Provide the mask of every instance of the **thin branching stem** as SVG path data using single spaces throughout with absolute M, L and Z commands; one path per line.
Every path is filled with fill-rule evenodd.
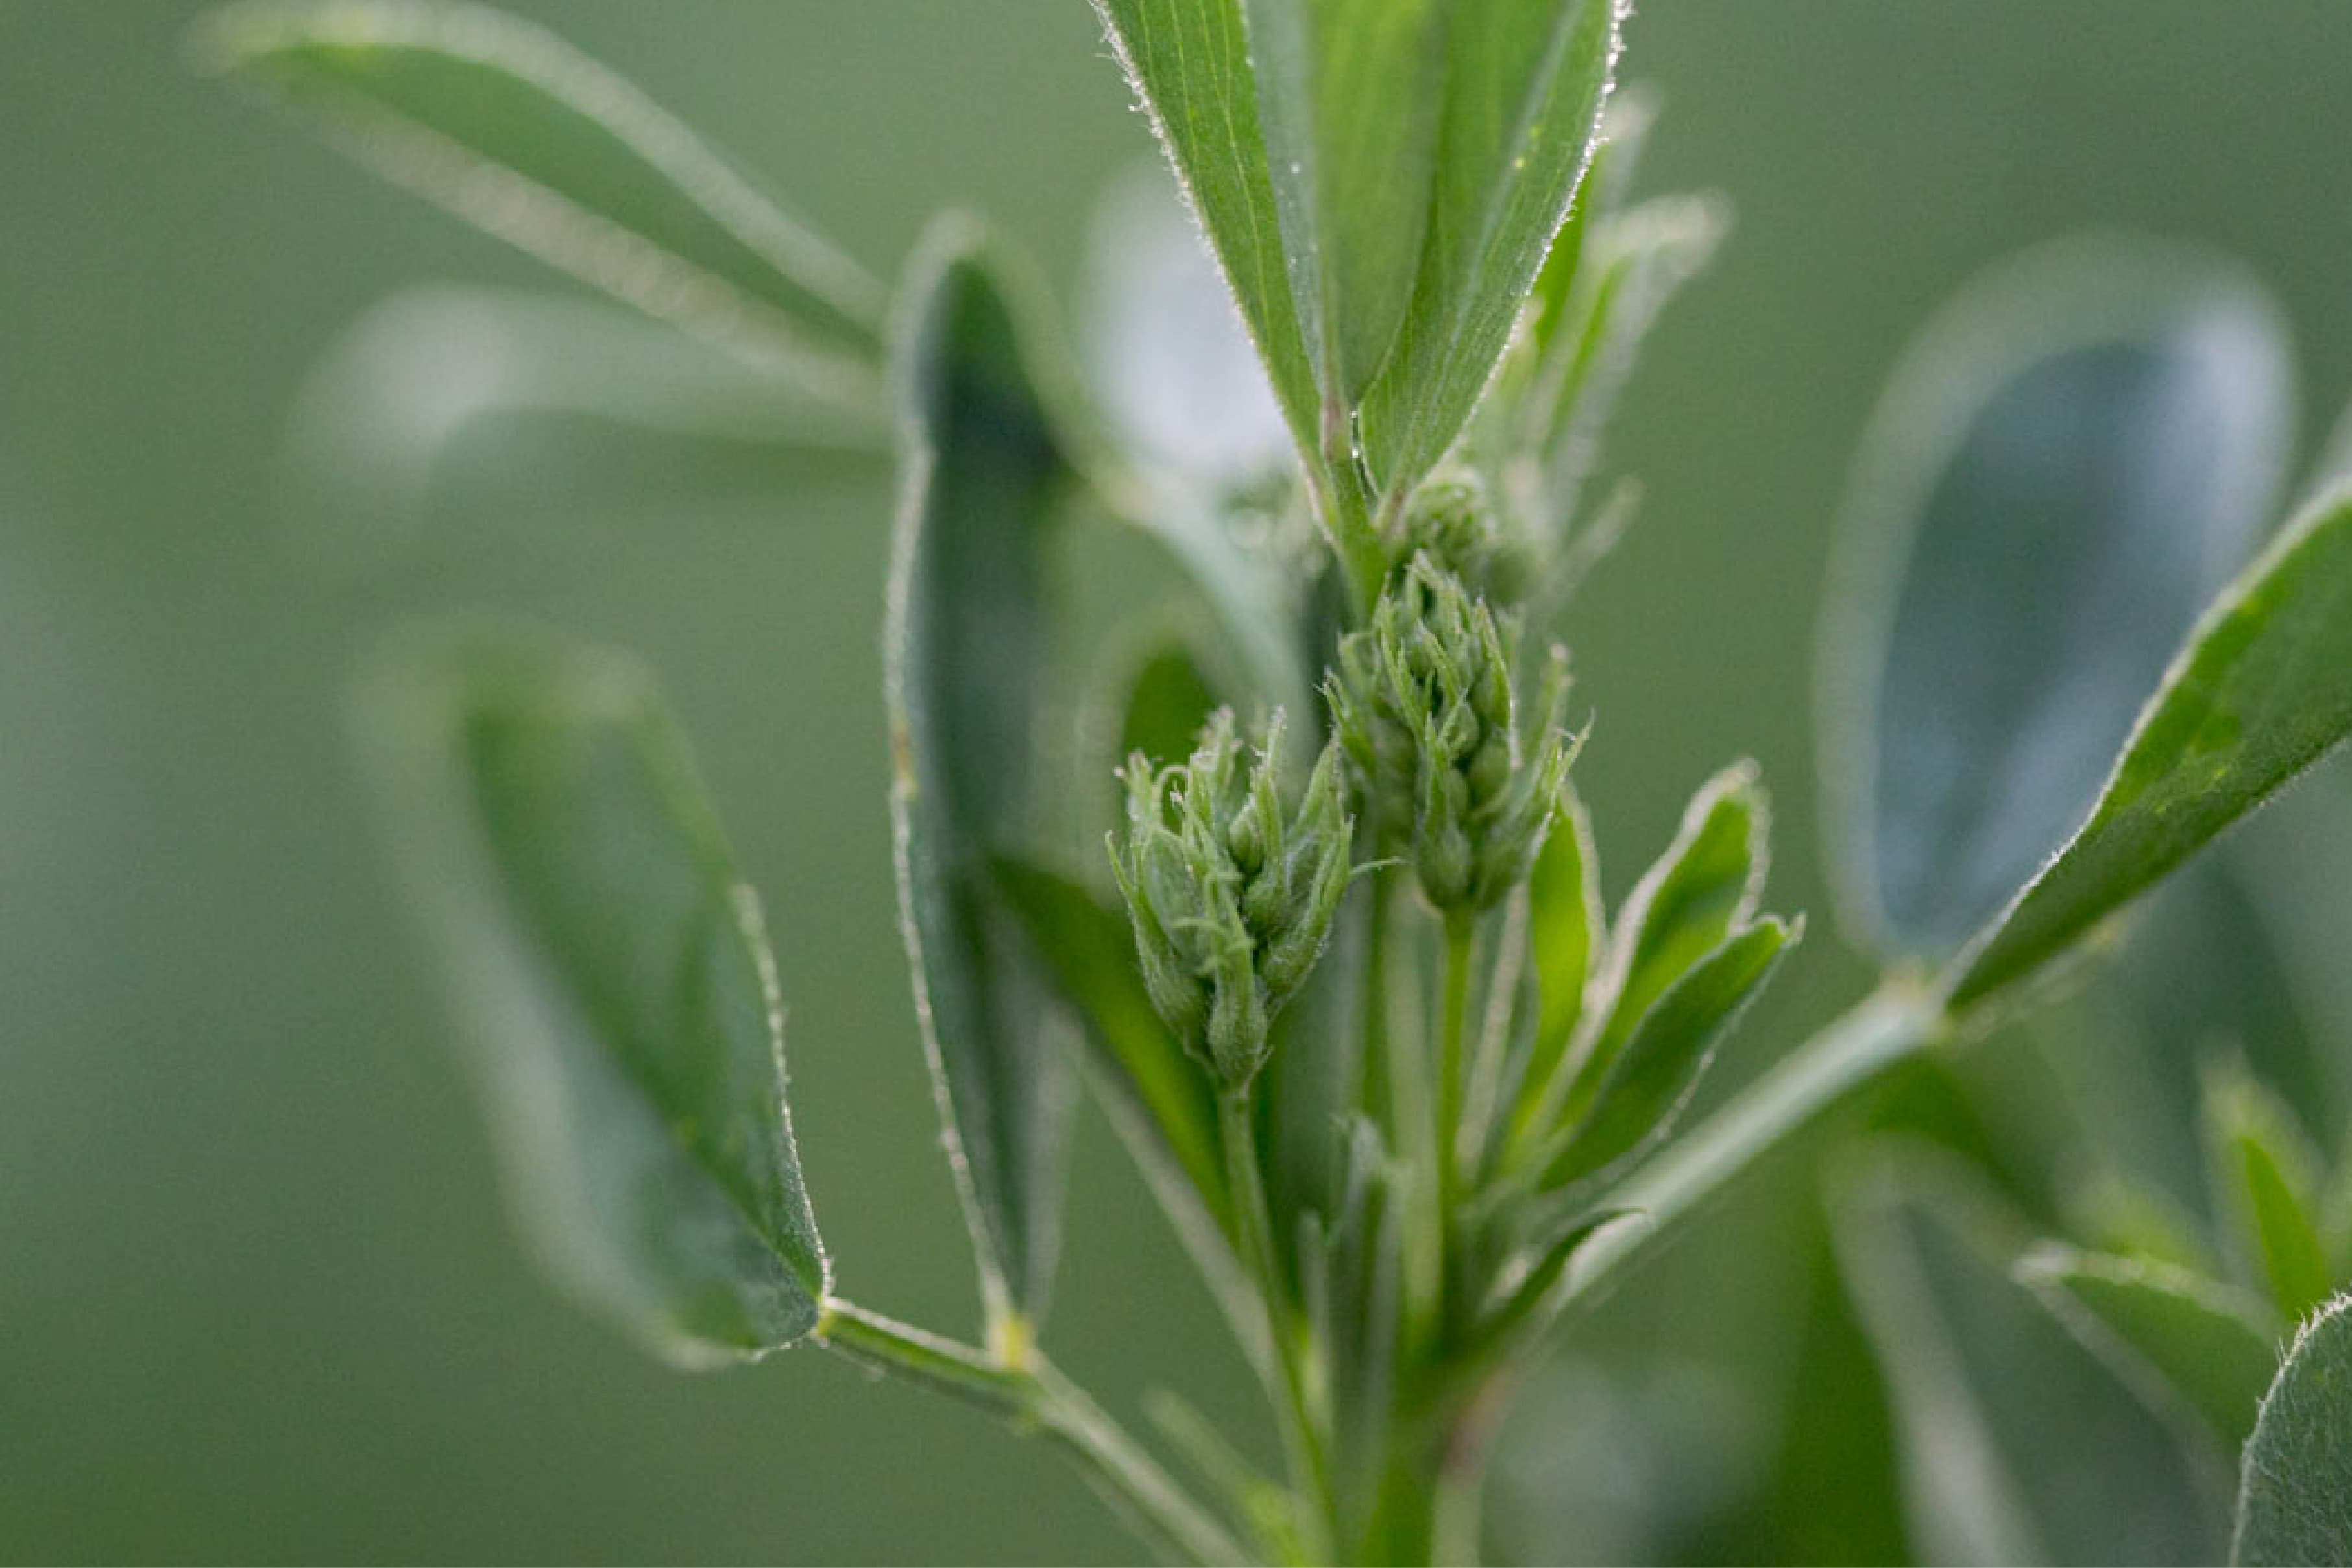
M 837 1299 L 828 1301 L 815 1335 L 819 1342 L 858 1365 L 948 1395 L 992 1414 L 1020 1431 L 1045 1436 L 1074 1461 L 1097 1492 L 1140 1533 L 1173 1560 L 1205 1564 L 1241 1563 L 1251 1555 L 1236 1538 L 1174 1481 L 1152 1457 L 1085 1393 L 1032 1348 L 1022 1364 L 1000 1364 L 982 1352 Z

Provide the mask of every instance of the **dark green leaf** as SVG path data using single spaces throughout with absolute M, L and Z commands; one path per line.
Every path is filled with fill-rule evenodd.
M 1836 1238 L 1841 1266 L 1887 1378 L 1900 1440 L 1911 1545 L 1923 1563 L 2209 1563 L 2219 1554 L 2225 1528 L 2225 1462 L 2219 1452 L 2200 1450 L 2195 1427 L 2177 1432 L 2011 1278 L 2027 1239 L 1969 1169 L 1949 1155 L 1911 1150 L 1877 1154 L 1838 1192 Z
M 2339 1297 L 2303 1327 L 2264 1399 L 2252 1437 L 2245 1450 L 2232 1562 L 2274 1568 L 2315 1568 L 2352 1563 L 2352 1296 Z
M 992 1322 L 1042 1307 L 1054 1256 L 1068 1098 L 1062 1062 L 1045 1036 L 1045 991 L 991 883 L 986 857 L 1031 826 L 1034 730 L 1049 612 L 1045 570 L 1051 522 L 1072 474 L 1024 353 L 1019 323 L 972 229 L 950 219 L 929 235 L 914 270 L 901 374 L 908 402 L 886 641 L 902 924 L 914 973 L 918 1012 L 947 1124 L 949 1147 L 978 1251 Z
M 2214 1201 L 2234 1250 L 2248 1275 L 2268 1289 L 2283 1320 L 2296 1322 L 2327 1299 L 2334 1282 L 2318 1222 L 2319 1161 L 2288 1107 L 2241 1070 L 2225 1069 L 2210 1077 L 2204 1092 L 2205 1129 Z
M 1219 703 L 1188 645 L 1178 640 L 1159 646 L 1137 668 L 1129 685 L 1120 730 L 1119 756 L 1123 758 L 1139 752 L 1156 765 L 1164 766 L 1182 761 L 1192 753 L 1202 727 Z
M 1223 1156 L 1213 1092 L 1205 1073 L 1160 1022 L 1137 972 L 1133 935 L 1125 915 L 1099 904 L 1083 888 L 1037 866 L 1006 856 L 993 862 L 998 886 L 1063 998 L 1076 1015 L 1093 1057 L 1151 1142 L 1143 1155 L 1173 1162 L 1197 1204 L 1223 1228 L 1226 1210 Z
M 1095 0 L 1117 55 L 1169 158 L 1232 289 L 1301 451 L 1318 452 L 1318 396 L 1313 369 L 1292 298 L 1240 0 Z
M 2250 1436 L 2261 1399 L 2278 1366 L 2276 1331 L 2263 1302 L 2242 1291 L 2182 1269 L 2150 1260 L 2081 1252 L 2062 1244 L 2045 1242 L 2034 1248 L 2019 1264 L 2018 1275 L 2094 1353 L 2111 1358 L 2123 1376 L 2151 1368 L 2207 1420 L 2232 1452 Z
M 1364 454 L 1375 481 L 1389 492 L 1406 489 L 1434 465 L 1462 430 L 1495 368 L 1589 163 L 1619 46 L 1622 0 L 1458 0 L 1447 10 L 1444 82 L 1430 215 L 1413 298 L 1399 336 L 1363 405 Z
M 1801 936 L 1801 924 L 1792 926 L 1769 917 L 1741 929 L 1685 971 L 1649 1007 L 1594 1091 L 1590 1109 L 1570 1133 L 1564 1149 L 1543 1173 L 1547 1188 L 1560 1189 L 1605 1170 L 1667 1135 L 1717 1045 L 1768 980 L 1782 955 Z
M 1250 51 L 1257 79 L 1258 106 L 1293 301 L 1328 411 L 1351 409 L 1387 354 L 1412 297 L 1430 208 L 1430 177 L 1437 143 L 1439 92 L 1444 81 L 1445 5 L 1428 0 L 1244 0 Z
M 2087 821 L 1956 968 L 1951 1005 L 1963 1008 L 2030 974 L 2294 779 L 2352 732 L 2352 491 L 2337 490 L 2305 509 L 2203 615 L 2142 716 Z
M 872 412 L 881 403 L 877 362 L 885 290 L 860 267 L 780 209 L 737 170 L 629 84 L 539 28 L 487 8 L 436 0 L 257 0 L 215 13 L 199 40 L 205 59 L 318 120 L 341 146 L 381 172 L 549 263 L 696 332 L 788 364 L 803 386 L 845 407 Z
M 784 1101 L 781 1011 L 754 898 L 740 882 L 682 743 L 645 671 L 621 655 L 549 639 L 478 630 L 413 643 L 388 662 L 368 693 L 363 739 L 389 805 L 398 862 L 428 919 L 471 1034 L 512 1192 L 534 1241 L 567 1284 L 669 1358 L 695 1364 L 756 1355 L 794 1343 L 816 1325 L 829 1270 L 804 1193 Z
M 2142 701 L 2207 596 L 2253 549 L 2276 486 L 2291 422 L 2286 350 L 2274 308 L 2241 274 L 2194 253 L 2109 240 L 2069 243 L 2006 263 L 1958 298 L 1909 349 L 1866 434 L 1847 504 L 1840 583 L 1821 654 L 1829 807 L 1849 923 L 1887 956 L 1942 962 L 2003 906 L 2081 820 Z

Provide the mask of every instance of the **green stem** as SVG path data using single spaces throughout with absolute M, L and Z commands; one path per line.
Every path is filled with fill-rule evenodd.
M 1442 1280 L 1452 1280 L 1454 1220 L 1459 1203 L 1460 1169 L 1459 1145 L 1465 1080 L 1464 1053 L 1475 916 L 1465 909 L 1447 913 L 1444 925 L 1444 966 L 1433 1144 Z
M 1951 1024 L 1934 998 L 1912 984 L 1890 980 L 1783 1059 L 1700 1124 L 1675 1139 L 1610 1197 L 1610 1206 L 1635 1213 L 1646 1223 L 1612 1224 L 1597 1233 L 1571 1266 L 1568 1296 L 1582 1296 L 1660 1231 L 1687 1217 L 1761 1155 L 1839 1103 L 1948 1033 Z
M 1365 1113 L 1382 1131 L 1391 1147 L 1396 1146 L 1396 1071 L 1391 1055 L 1387 960 L 1396 873 L 1392 866 L 1378 865 L 1370 873 L 1367 892 L 1370 903 L 1366 920 L 1360 1021 L 1362 1046 L 1360 1062 L 1361 1083 L 1360 1103 Z
M 1311 488 L 1349 589 L 1353 622 L 1360 625 L 1369 620 L 1389 570 L 1388 552 L 1351 455 L 1343 452 L 1335 459 L 1330 456 L 1309 465 Z
M 1286 1272 L 1276 1246 L 1268 1201 L 1259 1160 L 1248 1089 L 1244 1087 L 1219 1094 L 1220 1126 L 1239 1246 L 1244 1267 L 1254 1275 L 1263 1306 L 1276 1378 L 1269 1389 L 1293 1486 L 1300 1503 L 1299 1526 L 1310 1562 L 1329 1556 L 1327 1521 L 1331 1518 L 1331 1503 L 1318 1437 L 1305 1346 L 1287 1304 Z
M 1207 1565 L 1244 1562 L 1249 1552 L 1228 1531 L 1180 1488 L 1160 1465 L 1088 1396 L 1033 1349 L 1023 1364 L 997 1364 L 980 1351 L 835 1299 L 827 1302 L 814 1334 L 819 1343 L 856 1364 L 961 1399 L 1022 1430 L 1046 1436 L 1075 1462 L 1100 1495 L 1160 1550 L 1179 1560 Z

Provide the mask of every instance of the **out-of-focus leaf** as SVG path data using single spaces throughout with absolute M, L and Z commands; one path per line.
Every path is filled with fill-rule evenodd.
M 1801 921 L 1793 925 L 1769 917 L 1742 928 L 1679 976 L 1645 1012 L 1592 1093 L 1590 1109 L 1570 1131 L 1565 1147 L 1543 1173 L 1545 1187 L 1558 1190 L 1585 1180 L 1666 1136 L 1719 1042 L 1769 977 L 1786 949 L 1801 936 Z
M 1877 1151 L 1842 1188 L 1835 1202 L 1839 1261 L 1887 1377 L 1898 1427 L 1912 1547 L 1922 1563 L 2209 1563 L 2218 1556 L 2227 1525 L 2221 1455 L 2202 1455 L 2053 1317 L 2011 1273 L 2027 1239 L 1957 1159 L 1923 1151 Z
M 1430 177 L 1438 141 L 1439 93 L 1444 80 L 1446 6 L 1436 0 L 1243 0 L 1271 183 L 1294 306 L 1328 410 L 1353 407 L 1391 345 L 1411 298 L 1431 209 Z
M 2342 1296 L 2302 1327 L 2261 1407 L 2253 1436 L 2246 1447 L 2231 1561 L 2272 1568 L 2315 1568 L 2352 1562 L 2352 1296 Z
M 1428 472 L 1461 431 L 1495 369 L 1589 162 L 1619 48 L 1622 0 L 1458 0 L 1449 7 L 1444 41 L 1445 74 L 1428 225 L 1412 305 L 1362 410 L 1363 455 L 1377 485 L 1400 491 Z
M 2288 1107 L 2241 1069 L 2226 1068 L 2208 1078 L 2204 1098 L 2205 1131 L 2213 1200 L 2234 1254 L 2248 1275 L 2266 1289 L 2285 1322 L 2297 1322 L 2328 1298 L 2334 1281 L 2319 1225 L 2319 1160 Z
M 1045 993 L 1025 946 L 994 894 L 986 859 L 1029 827 L 1037 695 L 1049 614 L 1045 567 L 1051 523 L 1073 475 L 1024 356 L 1020 323 L 976 231 L 952 218 L 934 226 L 915 264 L 900 375 L 908 402 L 886 639 L 900 900 L 920 1024 L 947 1124 L 949 1150 L 975 1241 L 991 1323 L 1041 1309 L 1053 1270 L 1068 1098 L 1063 1064 L 1045 1035 Z
M 1233 292 L 1299 449 L 1318 452 L 1318 387 L 1293 300 L 1283 248 L 1283 231 L 1271 180 L 1240 0 L 1094 0 L 1118 57 L 1169 158 Z
M 2232 1452 L 2250 1436 L 2261 1399 L 2278 1366 L 2277 1332 L 2263 1301 L 2232 1287 L 2176 1267 L 2146 1260 L 2082 1252 L 2060 1243 L 2043 1241 L 2021 1259 L 2016 1273 L 2094 1353 L 2116 1360 L 2118 1372 L 2128 1378 L 2134 1372 L 2131 1357 L 2161 1376 L 2212 1426 Z
M 1541 368 L 1525 412 L 1526 438 L 1545 453 L 1545 516 L 1558 521 L 1573 508 L 1579 489 L 1595 465 L 1601 436 L 1643 340 L 1673 295 L 1704 268 L 1729 229 L 1728 204 L 1708 195 L 1656 198 L 1599 226 L 1586 240 L 1582 267 L 1549 358 Z
M 993 862 L 997 883 L 1065 1001 L 1076 1014 L 1093 1055 L 1152 1142 L 1140 1154 L 1171 1162 L 1190 1190 L 1190 1201 L 1224 1228 L 1226 1220 L 1223 1162 L 1213 1092 L 1205 1073 L 1160 1022 L 1138 973 L 1131 930 L 1125 916 L 1097 903 L 1083 888 L 1029 862 L 1002 855 Z
M 2136 713 L 2206 598 L 2251 551 L 2266 520 L 2292 423 L 2286 353 L 2275 309 L 2240 273 L 2190 252 L 2118 241 L 2074 241 L 2018 257 L 1980 278 L 1942 312 L 1908 350 L 1865 436 L 1847 505 L 1841 570 L 1820 657 L 1827 810 L 1848 923 L 1888 957 L 1942 962 L 2009 901 L 2081 820 Z
M 1157 767 L 1180 763 L 1191 755 L 1203 725 L 1219 702 L 1190 649 L 1182 641 L 1172 641 L 1156 647 L 1133 672 L 1123 709 L 1118 754 L 1122 759 L 1139 752 Z
M 1309 1220 L 1310 1245 L 1302 1265 L 1310 1286 L 1304 1293 L 1318 1338 L 1328 1347 L 1332 1376 L 1334 1491 L 1343 1544 L 1361 1550 L 1360 1535 L 1373 1517 L 1381 1474 L 1389 1461 L 1387 1421 L 1397 1390 L 1399 1338 L 1403 1311 L 1403 1215 L 1397 1171 L 1373 1126 L 1360 1118 L 1352 1118 L 1342 1134 L 1346 1151 L 1339 1195 L 1328 1223 Z
M 616 429 L 728 451 L 807 450 L 881 455 L 888 450 L 888 432 L 879 414 L 856 415 L 812 396 L 785 375 L 598 299 L 530 291 L 432 287 L 401 291 L 371 308 L 341 335 L 307 380 L 296 404 L 289 455 L 306 493 L 326 497 L 332 511 L 363 507 L 371 531 L 415 522 L 450 450 L 482 427 L 508 420 L 578 420 L 607 442 Z
M 645 309 L 717 340 L 784 362 L 811 393 L 864 413 L 881 407 L 877 356 L 886 290 L 859 267 L 782 210 L 733 166 L 635 88 L 540 28 L 487 8 L 444 0 L 248 0 L 214 14 L 198 39 L 202 57 L 313 120 L 341 147 L 376 170 L 503 239 Z
M 1287 472 L 1294 460 L 1291 439 L 1256 351 L 1236 313 L 1234 299 L 1179 199 L 1156 166 L 1116 183 L 1099 205 L 1093 224 L 1081 346 L 1087 373 L 1108 416 L 1139 460 L 1214 491 Z
M 2147 707 L 2088 820 L 1956 967 L 1951 1005 L 1963 1008 L 2029 975 L 2290 782 L 2352 733 L 2352 488 L 2334 491 L 2304 511 L 2205 613 Z
M 758 1355 L 798 1341 L 816 1325 L 829 1270 L 804 1192 L 785 1104 L 781 1009 L 755 899 L 739 879 L 679 736 L 641 667 L 612 653 L 521 633 L 472 631 L 410 643 L 386 663 L 367 694 L 362 740 L 389 806 L 398 863 L 427 918 L 471 1035 L 511 1190 L 531 1239 L 563 1281 L 663 1354 L 693 1364 Z

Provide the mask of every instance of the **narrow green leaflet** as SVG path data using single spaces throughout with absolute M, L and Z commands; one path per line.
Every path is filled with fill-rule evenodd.
M 2259 1404 L 2278 1365 L 2276 1330 L 2263 1302 L 2245 1292 L 2166 1263 L 2080 1251 L 2061 1243 L 2044 1241 L 2020 1260 L 2016 1274 L 2093 1353 L 2108 1358 L 2126 1377 L 2149 1372 L 2161 1377 L 2206 1419 L 2233 1452 L 2252 1430 Z
M 2263 1401 L 2253 1435 L 2245 1448 L 2232 1562 L 2274 1568 L 2352 1563 L 2352 1296 L 2341 1296 L 2304 1326 Z
M 1528 887 L 1528 947 L 1538 1001 L 1537 1023 L 1521 1082 L 1532 1087 L 1549 1083 L 1579 1022 L 1595 956 L 1606 949 L 1606 929 L 1596 852 L 1589 815 L 1572 786 L 1564 786 L 1555 819 L 1532 869 Z M 1519 1095 L 1514 1124 L 1535 1111 L 1535 1095 Z
M 1864 439 L 1842 524 L 1843 536 L 1819 663 L 1826 817 L 1848 925 L 1884 956 L 1942 964 L 2002 907 L 2081 821 L 2143 700 L 2205 601 L 2252 552 L 2268 521 L 2293 423 L 2287 352 L 2275 308 L 2233 267 L 2151 242 L 2069 241 L 2012 259 L 1979 278 L 1942 311 L 1908 349 Z
M 2289 1322 L 2299 1321 L 2328 1298 L 2334 1282 L 2317 1214 L 2320 1161 L 2288 1107 L 2241 1070 L 2225 1070 L 2210 1077 L 2204 1094 L 2204 1130 L 2213 1202 L 2236 1258 Z
M 912 274 L 900 371 L 907 399 L 902 476 L 885 639 L 901 912 L 920 1023 L 947 1128 L 950 1157 L 973 1234 L 992 1325 L 1041 1310 L 1053 1269 L 1068 1099 L 1065 1065 L 1045 1032 L 1046 994 L 1020 934 L 993 894 L 986 857 L 1029 827 L 1036 703 L 1049 618 L 1045 568 L 1050 528 L 1072 474 L 1025 362 L 1017 319 L 971 225 L 950 218 L 928 235 Z
M 1675 840 L 1629 895 L 1618 919 L 1606 969 L 1598 981 L 1598 995 L 1609 1003 L 1606 1019 L 1588 1019 L 1577 1083 L 1581 1095 L 1589 1096 L 1650 1009 L 1670 986 L 1750 917 L 1759 895 L 1768 863 L 1769 810 L 1752 763 L 1741 761 L 1709 781 L 1691 800 Z M 1570 1109 L 1580 1113 L 1583 1102 L 1572 1101 Z
M 425 915 L 470 1034 L 509 1184 L 529 1236 L 563 1281 L 668 1358 L 695 1364 L 757 1355 L 794 1343 L 816 1326 L 829 1270 L 804 1193 L 785 1104 L 781 1010 L 755 899 L 740 882 L 684 747 L 645 670 L 618 654 L 546 638 L 475 630 L 415 642 L 387 662 L 367 693 L 362 741 L 387 802 L 397 862 Z
M 1964 1008 L 2029 975 L 2299 775 L 2352 732 L 2352 490 L 2337 489 L 2304 511 L 2201 618 L 2144 713 L 2087 821 L 1957 967 L 1951 985 L 1951 1006 Z
M 733 347 L 782 362 L 811 391 L 852 410 L 873 411 L 882 404 L 877 362 L 886 290 L 858 266 L 780 209 L 739 171 L 632 86 L 540 28 L 486 8 L 438 0 L 249 0 L 213 15 L 197 42 L 203 58 L 319 122 L 338 144 L 373 168 L 501 238 L 647 311 Z
M 1226 1220 L 1223 1161 L 1213 1088 L 1204 1073 L 1160 1022 L 1136 969 L 1132 928 L 1124 914 L 1103 906 L 1080 886 L 1030 862 L 999 856 L 993 868 L 997 883 L 1063 998 L 1079 1019 L 1089 1048 L 1111 1082 L 1112 1091 L 1136 1113 L 1142 1128 L 1182 1176 L 1195 1201 L 1224 1228 Z
M 1265 362 L 1295 440 L 1303 452 L 1319 452 L 1318 385 L 1293 299 L 1278 214 L 1259 119 L 1258 98 L 1239 0 L 1095 0 L 1115 53 L 1151 122 L 1241 308 L 1244 321 Z
M 1841 1268 L 1887 1378 L 1901 1448 L 1906 1507 L 1913 1551 L 1923 1563 L 2211 1563 L 2219 1556 L 2226 1531 L 2226 1478 L 2220 1452 L 2200 1452 L 2130 1387 L 2054 1319 L 2011 1274 L 2026 1240 L 1969 1169 L 1949 1155 L 1907 1149 L 1876 1151 L 1837 1192 L 1835 1238 Z
M 1411 301 L 1430 208 L 1430 177 L 1437 140 L 1446 7 L 1436 0 L 1244 0 L 1250 54 L 1255 67 L 1260 118 L 1294 307 L 1322 388 L 1327 446 L 1335 416 L 1351 409 L 1381 364 Z
M 1459 434 L 1496 367 L 1590 161 L 1619 47 L 1622 0 L 1461 0 L 1448 7 L 1444 46 L 1446 72 L 1423 253 L 1412 303 L 1382 370 L 1363 402 L 1363 451 L 1373 477 L 1383 491 L 1402 492 L 1428 471 Z
M 1801 936 L 1801 926 L 1768 917 L 1737 933 L 1682 975 L 1646 1011 L 1593 1092 L 1591 1108 L 1544 1175 L 1545 1187 L 1556 1189 L 1586 1180 L 1667 1135 L 1720 1040 L 1769 978 L 1785 951 Z

